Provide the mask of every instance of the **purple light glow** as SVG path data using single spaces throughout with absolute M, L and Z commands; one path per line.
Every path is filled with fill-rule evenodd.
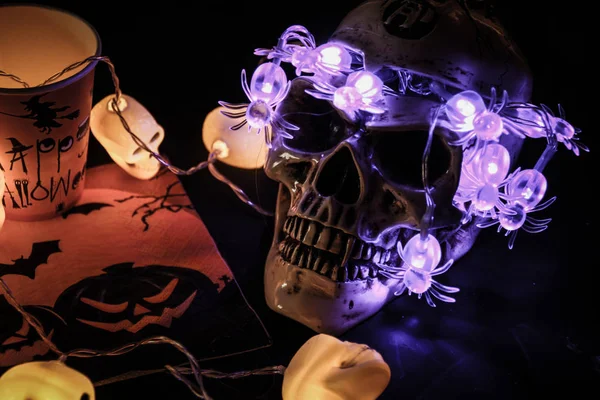
M 507 195 L 512 203 L 521 205 L 525 211 L 531 210 L 540 203 L 544 196 L 547 188 L 547 181 L 543 174 L 534 169 L 529 169 L 518 172 L 508 184 L 506 188 Z
M 487 145 L 478 158 L 473 161 L 474 166 L 482 180 L 496 187 L 501 184 L 509 172 L 511 159 L 508 150 L 503 146 L 497 143 L 493 143 Z
M 383 275 L 391 278 L 402 279 L 402 283 L 399 290 L 394 294 L 401 295 L 406 291 L 417 294 L 418 298 L 424 296 L 428 304 L 433 307 L 436 306 L 433 298 L 446 302 L 455 302 L 455 299 L 444 294 L 445 293 L 455 293 L 459 291 L 459 288 L 448 286 L 441 284 L 431 277 L 442 274 L 450 269 L 453 263 L 452 259 L 447 262 L 442 266 L 438 267 L 441 257 L 441 248 L 437 239 L 432 235 L 428 235 L 427 240 L 422 239 L 419 232 L 409 240 L 404 247 L 399 241 L 397 245 L 399 255 L 403 262 L 400 267 L 384 266 Z
M 305 91 L 315 98 L 328 101 L 355 122 L 366 117 L 363 113 L 372 114 L 369 118 L 385 118 L 387 111 L 385 96 L 403 97 L 409 89 L 417 95 L 437 96 L 440 104 L 432 109 L 430 134 L 437 125 L 453 132 L 454 138 L 450 145 L 462 148 L 464 154 L 459 184 L 453 199 L 454 206 L 466 214 L 461 223 L 466 223 L 476 217 L 485 219 L 477 227 L 484 228 L 496 225 L 509 236 L 509 248 L 513 247 L 518 229 L 534 234 L 545 230 L 551 219 L 534 219 L 528 214 L 545 209 L 555 201 L 554 197 L 542 203 L 547 187 L 547 180 L 541 172 L 556 150 L 557 141 L 579 156 L 580 150 L 589 151 L 587 147 L 578 141 L 578 130 L 565 120 L 564 110 L 559 106 L 559 115 L 555 116 L 548 107 L 524 103 L 510 103 L 505 90 L 499 100 L 493 87 L 487 105 L 480 93 L 470 90 L 452 94 L 452 88 L 431 78 L 422 79 L 413 71 L 396 71 L 399 86 L 396 91 L 384 85 L 380 77 L 368 70 L 362 53 L 338 43 L 329 42 L 317 47 L 314 38 L 306 28 L 296 25 L 285 30 L 274 49 L 256 49 L 255 54 L 268 57 L 274 62 L 260 65 L 254 73 L 249 88 L 242 71 L 242 86 L 250 101 L 246 112 L 239 112 L 241 106 L 228 104 L 228 108 L 239 111 L 225 114 L 234 118 L 245 116 L 244 121 L 231 129 L 237 129 L 245 124 L 267 131 L 269 124 L 275 124 L 283 137 L 292 137 L 286 131 L 298 130 L 278 116 L 276 108 L 289 91 L 290 83 L 278 63 L 287 62 L 294 66 L 296 75 L 307 74 L 314 87 Z M 444 273 L 451 267 L 453 259 L 440 266 L 442 252 L 438 240 L 425 230 L 410 239 L 404 246 L 398 240 L 397 247 L 401 261 L 400 265 L 379 264 L 382 276 L 402 281 L 397 296 L 406 291 L 425 297 L 429 306 L 434 306 L 433 297 L 445 302 L 456 301 L 443 293 L 455 293 L 460 289 L 439 284 L 432 277 Z M 547 149 L 533 169 L 510 171 L 511 159 L 510 152 L 498 142 L 502 135 L 513 135 L 519 138 L 542 138 L 548 141 Z M 362 66 L 352 69 L 353 55 L 362 56 Z M 424 163 L 429 153 L 427 145 L 423 157 Z M 427 203 L 427 211 L 432 210 L 436 205 Z M 427 193 L 428 185 L 424 177 L 424 185 Z M 267 132 L 267 144 L 271 140 Z
M 315 49 L 309 49 L 298 46 L 289 47 L 292 49 L 291 64 L 296 67 L 296 75 L 299 76 L 303 73 L 318 75 L 338 75 L 345 72 L 351 72 L 350 68 L 352 60 L 350 53 L 342 47 L 333 43 L 327 43 Z
M 383 98 L 383 83 L 380 78 L 374 74 L 367 71 L 357 71 L 348 76 L 346 82 L 343 86 L 336 88 L 328 83 L 316 81 L 314 86 L 316 90 L 307 90 L 307 92 L 317 98 L 325 100 L 331 101 L 335 107 L 349 115 L 351 119 L 356 119 L 358 111 L 364 111 L 373 114 L 381 114 L 385 112 L 385 108 L 381 105 Z
M 475 117 L 486 111 L 486 106 L 481 96 L 477 92 L 471 91 L 465 91 L 455 95 L 448 100 L 445 110 L 448 118 L 455 131 L 460 132 L 473 131 L 473 124 Z

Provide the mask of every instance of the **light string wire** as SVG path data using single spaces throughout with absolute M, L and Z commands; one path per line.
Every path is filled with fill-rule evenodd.
M 30 87 L 27 83 L 17 76 L 6 72 L 2 70 L 0 70 L 0 77 L 5 77 L 10 79 L 20 84 L 25 88 L 29 88 Z
M 35 330 L 41 339 L 53 352 L 59 356 L 59 361 L 63 362 L 69 357 L 87 358 L 103 356 L 116 356 L 128 353 L 143 345 L 156 344 L 169 344 L 187 357 L 190 367 L 165 365 L 165 369 L 177 379 L 186 385 L 196 397 L 208 400 L 212 399 L 206 391 L 203 381 L 202 376 L 218 379 L 237 379 L 255 375 L 263 375 L 284 374 L 285 366 L 271 366 L 248 371 L 242 371 L 227 373 L 211 370 L 201 370 L 197 360 L 182 344 L 164 336 L 160 336 L 149 338 L 108 351 L 101 351 L 86 349 L 77 349 L 66 353 L 59 349 L 46 335 L 40 322 L 20 305 L 3 279 L 0 277 L 0 287 L 4 293 L 7 300 L 23 317 L 28 324 Z M 108 66 L 115 89 L 115 96 L 110 102 L 111 109 L 118 117 L 123 127 L 139 147 L 151 154 L 157 161 L 171 172 L 179 176 L 189 176 L 203 169 L 207 168 L 213 177 L 229 186 L 238 198 L 261 214 L 268 216 L 273 216 L 272 212 L 266 210 L 252 201 L 244 191 L 221 173 L 214 164 L 220 153 L 220 149 L 213 149 L 209 154 L 208 159 L 188 169 L 182 169 L 175 166 L 158 153 L 149 148 L 143 140 L 133 132 L 124 116 L 119 105 L 122 98 L 119 79 L 116 73 L 114 65 L 107 56 L 91 56 L 83 60 L 73 63 L 35 87 L 40 87 L 51 83 L 67 73 L 91 62 L 103 62 Z M 17 76 L 0 70 L 0 77 L 7 77 L 19 83 L 25 88 L 31 88 L 29 84 Z M 123 380 L 122 376 L 100 382 L 104 385 Z M 136 376 L 145 375 L 163 370 L 141 371 Z M 195 384 L 183 375 L 193 375 L 195 379 Z M 270 342 L 270 337 L 265 329 Z
M 542 154 L 537 161 L 534 167 L 535 170 L 542 172 L 558 150 L 558 141 L 556 133 L 553 129 L 550 128 L 551 125 L 547 114 L 542 114 L 542 118 L 544 123 L 544 126 L 546 133 L 547 144 Z
M 238 379 L 251 376 L 272 375 L 283 375 L 286 368 L 282 366 L 270 366 L 252 370 L 227 373 L 208 369 L 200 369 L 198 360 L 193 355 L 185 346 L 178 342 L 165 336 L 150 337 L 137 342 L 128 344 L 108 351 L 102 351 L 87 349 L 76 349 L 66 352 L 59 349 L 46 335 L 41 324 L 33 315 L 29 314 L 17 300 L 4 280 L 0 277 L 0 288 L 9 304 L 22 315 L 25 321 L 36 331 L 40 338 L 53 352 L 59 356 L 58 361 L 64 363 L 68 357 L 81 358 L 89 358 L 105 356 L 117 356 L 126 354 L 144 345 L 169 344 L 184 355 L 188 360 L 189 366 L 177 366 L 165 365 L 164 369 L 170 373 L 177 379 L 186 385 L 191 392 L 198 398 L 206 400 L 212 400 L 212 397 L 208 394 L 204 385 L 203 377 L 215 379 Z M 140 371 L 140 373 L 132 373 L 130 377 L 142 376 L 162 371 L 161 370 Z M 96 387 L 119 381 L 123 379 L 110 379 L 95 384 Z M 191 382 L 185 375 L 193 375 L 196 383 Z
M 114 65 L 108 56 L 90 56 L 83 60 L 74 63 L 68 66 L 61 71 L 56 73 L 35 87 L 39 87 L 44 86 L 55 81 L 67 73 L 72 71 L 90 62 L 103 62 L 108 66 L 115 90 L 115 96 L 110 102 L 111 109 L 118 117 L 123 127 L 128 133 L 137 145 L 152 156 L 164 167 L 174 174 L 180 176 L 189 176 L 210 166 L 209 171 L 213 177 L 229 186 L 240 200 L 250 206 L 262 215 L 272 217 L 274 213 L 266 210 L 252 201 L 248 195 L 238 186 L 218 171 L 214 164 L 220 154 L 219 150 L 214 149 L 210 152 L 207 160 L 201 162 L 196 165 L 186 169 L 179 168 L 168 161 L 161 155 L 150 148 L 138 135 L 133 132 L 123 114 L 120 106 L 123 95 L 120 86 L 120 81 L 116 73 Z M 5 76 L 21 84 L 26 88 L 32 87 L 17 76 L 0 70 L 0 76 Z
M 372 115 L 386 113 L 383 95 L 401 95 L 408 89 L 425 96 L 435 93 L 443 103 L 433 110 L 427 140 L 421 162 L 422 181 L 426 206 L 421 222 L 417 252 L 433 261 L 426 251 L 434 219 L 435 204 L 428 180 L 428 164 L 434 132 L 437 124 L 459 135 L 458 139 L 448 144 L 462 147 L 463 154 L 472 149 L 469 158 L 461 164 L 461 174 L 473 182 L 464 181 L 464 188 L 459 186 L 453 200 L 453 205 L 466 214 L 461 223 L 466 223 L 476 216 L 483 218 L 488 222 L 476 224 L 480 228 L 498 225 L 498 231 L 505 228 L 512 249 L 518 229 L 537 234 L 546 228 L 550 219 L 540 220 L 527 215 L 545 208 L 554 200 L 538 205 L 546 191 L 546 179 L 541 172 L 557 150 L 559 141 L 576 154 L 590 150 L 578 140 L 577 134 L 581 131 L 564 120 L 564 110 L 559 106 L 559 115 L 555 116 L 548 107 L 518 102 L 509 104 L 507 91 L 503 91 L 501 102 L 497 104 L 496 88 L 492 87 L 488 107 L 484 104 L 483 96 L 471 89 L 452 94 L 442 85 L 434 81 L 412 82 L 413 73 L 399 73 L 399 92 L 385 85 L 381 78 L 364 68 L 364 54 L 361 53 L 363 68 L 352 68 L 353 55 L 357 50 L 343 45 L 327 44 L 317 47 L 313 37 L 304 26 L 294 25 L 286 30 L 273 49 L 257 49 L 254 54 L 266 56 L 271 62 L 259 66 L 252 75 L 251 84 L 247 83 L 246 72 L 242 69 L 242 87 L 251 103 L 246 105 L 218 102 L 227 108 L 238 110 L 247 105 L 247 112 L 221 112 L 232 118 L 239 118 L 245 115 L 246 119 L 230 128 L 235 131 L 245 124 L 260 129 L 270 124 L 279 124 L 282 128 L 281 136 L 286 137 L 285 129 L 300 129 L 283 121 L 276 108 L 287 94 L 291 83 L 279 63 L 287 62 L 296 67 L 296 75 L 301 77 L 304 72 L 311 73 L 314 90 L 306 90 L 312 97 L 330 102 L 353 119 L 360 118 L 361 111 Z M 525 170 L 518 168 L 508 175 L 511 155 L 502 144 L 492 144 L 499 153 L 485 153 L 489 143 L 497 143 L 503 134 L 533 138 L 546 137 L 548 141 L 546 148 L 533 169 Z M 253 203 L 245 194 L 218 172 L 210 161 L 206 165 L 215 178 L 229 184 L 239 198 L 260 212 L 265 211 Z M 121 118 L 124 127 L 140 147 L 146 149 L 143 142 L 129 129 L 125 120 Z M 487 170 L 474 173 L 468 168 L 474 168 L 476 163 L 488 163 Z M 451 261 L 444 266 L 429 272 L 439 274 L 451 267 Z M 119 115 L 118 94 L 111 104 L 114 111 Z M 332 84 L 327 79 L 341 76 L 346 80 Z M 271 142 L 269 133 L 265 131 L 267 144 Z M 500 167 L 503 178 L 496 182 L 499 172 Z M 446 119 L 438 117 L 443 109 Z M 289 44 L 290 39 L 301 44 Z M 440 246 L 434 243 L 430 250 Z
M 423 152 L 421 169 L 422 175 L 422 181 L 426 202 L 426 210 L 422 218 L 421 225 L 421 241 L 426 242 L 429 237 L 429 232 L 434 220 L 434 213 L 436 205 L 433 199 L 430 186 L 428 180 L 428 167 L 430 154 L 433 140 L 434 132 L 438 119 L 442 107 L 436 107 L 433 112 L 432 119 L 428 132 L 427 141 Z

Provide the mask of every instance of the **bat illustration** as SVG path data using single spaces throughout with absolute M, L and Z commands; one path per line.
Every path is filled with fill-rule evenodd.
M 80 214 L 87 215 L 94 211 L 99 210 L 106 207 L 113 207 L 113 205 L 104 203 L 88 203 L 76 206 L 75 206 L 70 209 L 61 215 L 65 220 L 69 216 L 75 214 Z
M 36 270 L 40 265 L 47 263 L 49 256 L 55 253 L 61 252 L 59 245 L 59 240 L 53 240 L 55 241 L 37 242 L 32 244 L 31 252 L 28 258 L 21 257 L 17 259 L 13 260 L 13 264 L 4 264 L 0 263 L 0 276 L 9 275 L 9 274 L 26 276 L 31 279 L 34 279 Z

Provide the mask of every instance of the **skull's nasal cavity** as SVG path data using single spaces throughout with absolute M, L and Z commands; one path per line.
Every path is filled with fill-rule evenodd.
M 324 197 L 332 197 L 341 203 L 346 204 L 355 204 L 359 200 L 361 192 L 361 185 L 359 171 L 351 152 L 348 148 L 343 147 L 325 161 L 316 180 L 316 188 L 319 194 Z

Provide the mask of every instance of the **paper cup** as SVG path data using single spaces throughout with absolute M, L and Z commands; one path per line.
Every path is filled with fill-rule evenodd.
M 92 106 L 92 96 L 96 61 L 84 64 L 48 84 L 43 84 L 45 80 L 69 66 L 90 56 L 101 54 L 101 44 L 98 34 L 91 25 L 77 16 L 61 10 L 38 5 L 0 5 L 0 70 L 18 77 L 29 85 L 28 89 L 15 80 L 0 75 L 0 168 L 5 174 L 5 184 L 1 191 L 7 219 L 24 220 L 37 220 L 51 218 L 61 214 L 76 203 L 83 191 L 89 138 L 89 118 Z

